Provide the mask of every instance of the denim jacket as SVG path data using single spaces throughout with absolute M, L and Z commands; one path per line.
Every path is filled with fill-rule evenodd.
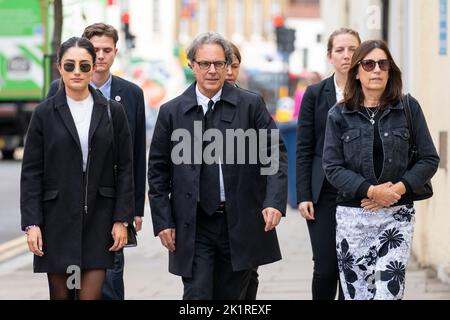
M 409 153 L 409 140 L 410 134 L 403 106 L 401 102 L 386 108 L 380 117 L 378 124 L 379 132 L 383 147 L 384 160 L 380 177 L 376 178 L 374 169 L 373 158 L 374 128 L 367 116 L 358 110 L 350 110 L 342 104 L 335 105 L 328 113 L 322 165 L 327 178 L 338 190 L 338 202 L 355 199 L 359 187 L 366 181 L 372 185 L 381 184 L 390 181 L 395 184 L 402 179 L 406 181 L 411 191 L 425 184 L 436 172 L 439 164 L 439 158 L 434 145 L 423 113 L 417 100 L 411 97 L 410 103 L 415 141 L 418 152 L 418 160 L 415 165 L 408 169 Z

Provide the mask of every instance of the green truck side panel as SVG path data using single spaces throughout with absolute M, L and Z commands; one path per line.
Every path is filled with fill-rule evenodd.
M 1 50 L 0 57 L 0 101 L 17 101 L 21 100 L 38 101 L 43 98 L 44 83 L 48 78 L 44 76 L 44 54 L 48 52 L 49 42 L 46 37 L 49 33 L 48 12 L 49 0 L 0 0 L 0 46 Z

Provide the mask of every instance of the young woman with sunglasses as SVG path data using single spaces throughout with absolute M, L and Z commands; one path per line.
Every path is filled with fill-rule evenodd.
M 354 30 L 342 28 L 333 32 L 328 39 L 327 57 L 334 68 L 334 74 L 328 78 L 307 88 L 302 99 L 297 131 L 297 159 L 296 163 L 297 177 L 297 199 L 299 211 L 302 217 L 306 219 L 312 247 L 314 266 L 312 282 L 312 300 L 331 300 L 335 299 L 339 281 L 339 276 L 335 246 L 335 227 L 336 191 L 327 180 L 322 169 L 322 153 L 327 113 L 332 106 L 343 97 L 342 93 L 346 83 L 352 55 L 361 42 L 358 33 Z M 343 297 L 339 289 L 339 300 Z
M 84 38 L 73 37 L 63 43 L 58 51 L 57 64 L 61 77 L 62 85 L 56 95 L 42 102 L 34 112 L 27 135 L 24 153 L 21 178 L 21 202 L 22 230 L 26 231 L 30 251 L 34 253 L 34 273 L 46 272 L 48 276 L 50 299 L 100 299 L 106 269 L 113 266 L 113 252 L 121 249 L 127 242 L 126 224 L 133 221 L 134 201 L 131 140 L 126 117 L 122 106 L 114 101 L 109 102 L 110 118 L 108 114 L 108 101 L 89 85 L 95 68 L 96 52 L 90 41 Z M 113 138 L 118 153 L 113 155 Z
M 439 159 L 419 103 L 413 98 L 409 99 L 413 125 L 410 131 L 405 113 L 402 92 L 401 72 L 392 57 L 386 44 L 379 40 L 371 40 L 361 44 L 354 54 L 344 93 L 344 101 L 333 107 L 329 112 L 324 145 L 323 167 L 327 178 L 338 191 L 336 215 L 336 244 L 341 283 L 346 299 L 370 300 L 375 299 L 402 299 L 405 286 L 405 270 L 409 257 L 415 217 L 411 192 L 423 186 L 434 174 L 438 168 Z M 409 167 L 410 136 L 416 137 L 415 142 L 418 149 L 418 161 Z

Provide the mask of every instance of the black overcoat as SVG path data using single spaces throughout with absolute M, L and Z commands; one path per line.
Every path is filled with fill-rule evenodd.
M 29 225 L 39 225 L 42 231 L 44 257 L 34 256 L 34 272 L 66 272 L 69 266 L 77 266 L 82 269 L 109 268 L 113 267 L 113 253 L 108 251 L 113 243 L 111 232 L 113 223 L 117 221 L 132 222 L 134 211 L 133 168 L 131 137 L 123 107 L 112 100 L 110 105 L 115 130 L 118 170 L 116 184 L 113 172 L 112 132 L 107 111 L 107 100 L 99 93 L 89 86 L 94 102 L 89 134 L 89 153 L 85 179 L 83 179 L 83 167 L 82 154 L 78 134 L 67 101 L 64 88 L 60 89 L 55 96 L 45 100 L 34 111 L 26 139 L 21 176 L 21 200 L 22 229 Z
M 135 202 L 135 216 L 144 216 L 145 191 L 146 169 L 146 137 L 145 114 L 145 106 L 144 97 L 142 89 L 133 83 L 117 76 L 112 75 L 110 98 L 122 104 L 126 113 L 129 127 L 133 144 L 133 164 L 134 180 Z M 60 80 L 59 79 L 52 81 L 47 97 L 48 98 L 55 95 L 58 90 Z
M 334 82 L 334 75 L 314 85 L 308 86 L 302 99 L 297 128 L 296 171 L 297 204 L 304 201 L 310 201 L 317 203 L 319 199 L 325 177 L 324 171 L 322 167 L 322 159 L 324 144 L 325 130 L 328 112 L 336 103 L 336 92 Z
M 176 251 L 169 253 L 169 271 L 177 275 L 188 277 L 192 276 L 192 265 L 195 247 L 197 203 L 199 198 L 199 180 L 201 164 L 176 164 L 172 161 L 171 154 L 178 141 L 172 141 L 171 137 L 176 129 L 185 129 L 193 139 L 191 143 L 198 143 L 202 139 L 194 134 L 194 121 L 202 121 L 203 113 L 197 102 L 194 83 L 181 95 L 163 105 L 160 109 L 150 148 L 148 176 L 149 182 L 149 197 L 154 230 L 155 235 L 166 228 L 176 228 Z M 273 175 L 262 175 L 260 170 L 263 165 L 260 161 L 254 164 L 222 163 L 222 170 L 224 181 L 232 270 L 243 270 L 280 260 L 281 254 L 275 229 L 265 233 L 262 209 L 268 207 L 273 207 L 285 214 L 287 199 L 287 156 L 285 147 L 280 138 L 279 143 L 272 146 L 279 151 L 279 169 Z M 214 106 L 219 114 L 217 127 L 225 138 L 227 129 L 276 129 L 276 125 L 267 110 L 261 96 L 233 86 L 225 82 L 220 100 Z

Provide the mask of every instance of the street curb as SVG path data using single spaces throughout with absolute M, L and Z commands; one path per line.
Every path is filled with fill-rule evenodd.
M 0 244 L 0 263 L 20 255 L 27 251 L 28 247 L 27 240 L 25 235 L 23 235 L 7 242 Z

